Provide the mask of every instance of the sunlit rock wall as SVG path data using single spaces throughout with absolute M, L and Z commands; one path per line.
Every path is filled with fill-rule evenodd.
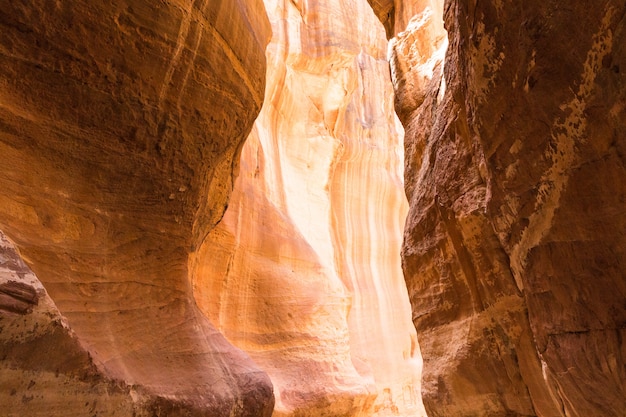
M 383 29 L 365 0 L 332 0 L 316 2 L 267 0 L 266 6 L 274 34 L 268 50 L 268 78 L 264 107 L 242 152 L 240 171 L 229 207 L 220 224 L 210 233 L 196 259 L 194 290 L 199 306 L 229 339 L 247 352 L 269 374 L 274 385 L 277 404 L 275 415 L 393 415 L 422 415 L 419 387 L 421 361 L 400 266 L 400 245 L 407 204 L 403 193 L 401 137 L 393 110 L 393 98 L 386 55 L 387 44 Z
M 0 10 L 0 227 L 16 244 L 22 257 L 35 272 L 73 333 L 72 339 L 60 330 L 63 341 L 50 355 L 77 354 L 80 366 L 124 387 L 133 386 L 132 402 L 146 403 L 148 415 L 268 415 L 274 406 L 270 380 L 247 356 L 224 339 L 195 306 L 188 274 L 188 256 L 223 215 L 232 185 L 232 178 L 241 144 L 247 136 L 264 98 L 265 49 L 271 31 L 260 1 L 164 1 L 67 2 L 3 1 Z M 3 402 L 1 414 L 28 416 L 51 412 L 37 396 L 50 394 L 51 385 L 25 383 L 28 362 L 22 376 L 1 383 L 24 402 Z M 129 411 L 93 408 L 101 415 L 131 415 Z M 88 415 L 78 406 L 72 404 L 64 415 Z M 91 400 L 78 395 L 63 400 L 84 403 Z M 70 377 L 59 368 L 58 382 Z M 45 352 L 46 338 L 38 346 Z
M 425 2 L 371 0 L 389 34 L 398 36 L 392 41 L 390 60 L 398 100 L 395 107 L 406 129 L 405 181 L 410 207 L 403 247 L 403 266 L 424 359 L 423 398 L 430 416 L 521 415 L 556 416 L 622 416 L 626 411 L 625 329 L 626 325 L 626 236 L 626 195 L 624 159 L 626 138 L 626 42 L 624 1 L 584 1 L 566 5 L 557 1 L 531 2 L 453 0 L 445 2 L 445 25 L 450 41 L 444 65 L 432 42 L 434 30 Z M 404 26 L 393 26 L 399 10 L 414 7 L 415 16 Z

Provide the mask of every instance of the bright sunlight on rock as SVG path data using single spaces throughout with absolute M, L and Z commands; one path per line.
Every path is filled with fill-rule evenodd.
M 243 149 L 240 169 L 231 201 L 223 220 L 209 235 L 194 261 L 194 293 L 199 306 L 232 343 L 249 353 L 254 361 L 271 376 L 276 398 L 275 416 L 362 415 L 422 415 L 420 388 L 421 359 L 400 262 L 402 229 L 408 207 L 402 185 L 402 129 L 395 116 L 384 29 L 367 4 L 361 0 L 312 2 L 266 1 L 274 35 L 267 50 L 267 83 L 264 106 Z
M 625 417 L 626 413 L 626 4 L 623 0 L 527 0 L 118 0 L 110 1 L 0 0 L 0 417 L 166 417 L 506 417 Z

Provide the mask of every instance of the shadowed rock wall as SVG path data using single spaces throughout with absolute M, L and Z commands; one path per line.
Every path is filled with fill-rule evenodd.
M 410 207 L 403 248 L 403 266 L 424 359 L 423 398 L 430 416 L 519 415 L 560 416 L 621 416 L 626 412 L 624 339 L 626 312 L 625 250 L 626 196 L 624 157 L 626 143 L 625 4 L 619 1 L 583 2 L 568 5 L 555 1 L 535 3 L 458 1 L 445 2 L 445 26 L 450 40 L 444 63 L 433 51 L 437 23 L 429 23 L 429 11 L 419 2 L 372 2 L 383 22 L 389 10 L 415 7 L 415 16 L 407 25 L 387 30 L 396 35 L 390 57 L 397 98 L 396 108 L 406 130 L 405 180 Z

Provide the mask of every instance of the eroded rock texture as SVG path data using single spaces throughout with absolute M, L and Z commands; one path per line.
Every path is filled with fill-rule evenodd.
M 35 275 L 23 262 L 11 243 L 0 232 L 0 359 L 0 401 L 3 416 L 57 416 L 105 415 L 110 416 L 151 415 L 154 409 L 148 397 L 143 401 L 134 401 L 132 395 L 141 396 L 128 385 L 108 379 L 97 371 L 88 353 L 80 344 Z
M 109 380 L 136 387 L 139 396 L 153 399 L 159 413 L 170 415 L 268 415 L 274 402 L 270 380 L 244 353 L 227 343 L 195 306 L 188 277 L 188 257 L 223 214 L 231 188 L 239 148 L 249 132 L 263 99 L 265 64 L 264 49 L 271 30 L 259 1 L 172 1 L 154 2 L 124 0 L 112 2 L 3 1 L 0 14 L 0 228 L 16 243 L 22 256 L 35 272 L 99 372 Z M 31 289 L 13 286 L 7 290 L 14 315 L 29 309 Z M 36 415 L 41 402 L 25 398 L 15 415 Z
M 242 152 L 241 167 L 230 205 L 221 223 L 210 233 L 196 259 L 195 292 L 198 304 L 225 335 L 245 351 L 269 374 L 276 390 L 276 416 L 363 415 L 422 415 L 419 387 L 421 362 L 400 265 L 402 227 L 407 208 L 401 181 L 401 134 L 397 130 L 386 53 L 387 43 L 381 26 L 365 1 L 332 0 L 315 2 L 268 0 L 266 4 L 274 35 L 268 49 L 268 78 L 264 107 Z
M 422 4 L 407 28 L 396 28 L 391 58 L 394 85 L 398 90 L 396 109 L 406 129 L 406 188 L 410 206 L 403 247 L 403 266 L 424 359 L 423 398 L 430 417 L 527 415 L 550 416 L 622 416 L 626 411 L 626 329 L 626 264 L 626 189 L 624 159 L 626 148 L 626 55 L 625 4 L 621 1 L 583 1 L 565 5 L 559 1 L 530 2 L 453 0 L 446 2 L 445 23 L 450 44 L 444 61 L 421 65 L 430 56 L 421 49 L 434 32 Z M 382 16 L 391 3 L 372 2 Z

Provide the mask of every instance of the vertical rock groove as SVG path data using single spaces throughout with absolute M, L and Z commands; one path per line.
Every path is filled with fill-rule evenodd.
M 265 1 L 274 34 L 267 51 L 268 67 L 267 88 L 264 107 L 242 151 L 241 165 L 230 205 L 221 223 L 209 235 L 194 261 L 195 292 L 198 305 L 233 343 L 246 351 L 271 376 L 277 401 L 275 416 L 358 415 L 385 415 L 396 412 L 406 415 L 422 415 L 419 378 L 421 361 L 400 266 L 400 238 L 407 205 L 403 193 L 401 174 L 401 133 L 393 111 L 393 96 L 386 56 L 387 43 L 382 28 L 366 2 L 329 0 L 314 2 L 271 0 Z

